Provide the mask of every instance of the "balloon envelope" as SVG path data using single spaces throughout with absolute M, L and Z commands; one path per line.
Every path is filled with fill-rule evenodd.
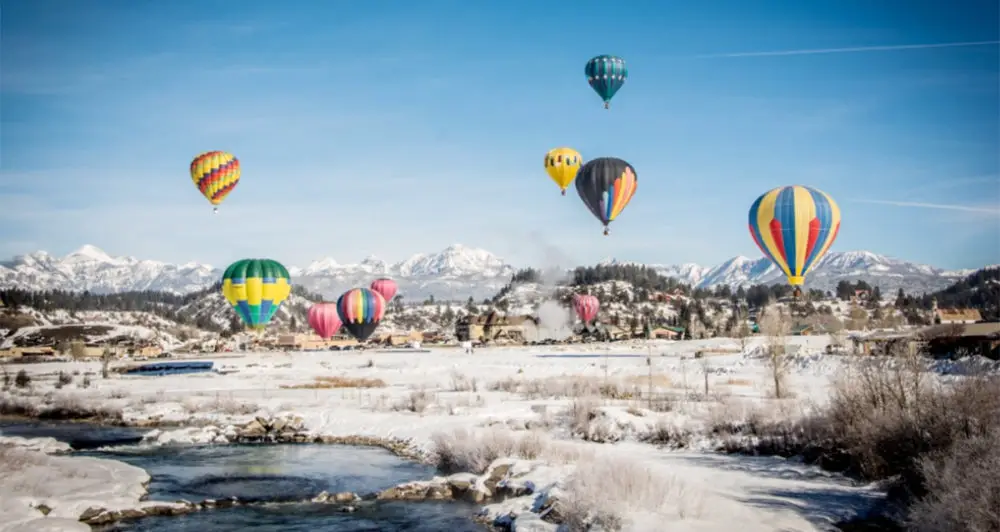
M 190 172 L 192 180 L 201 193 L 213 205 L 219 205 L 236 186 L 239 182 L 241 173 L 240 164 L 237 158 L 229 153 L 221 151 L 210 151 L 201 154 L 194 158 L 190 165 Z
M 817 189 L 805 186 L 796 185 L 775 188 L 760 196 L 750 207 L 748 221 L 751 236 L 762 252 L 780 268 L 793 286 L 801 286 L 809 270 L 822 258 L 834 241 L 840 229 L 841 213 L 839 207 L 829 195 Z
M 323 339 L 328 339 L 337 333 L 341 327 L 342 323 L 339 317 L 336 304 L 323 302 L 312 305 L 308 312 L 308 322 L 315 332 Z
M 364 342 L 375 330 L 383 317 L 385 309 L 385 301 L 379 293 L 366 288 L 357 288 L 346 291 L 337 301 L 337 310 L 344 327 L 360 342 Z
M 546 170 L 551 179 L 559 186 L 564 195 L 567 188 L 576 176 L 577 172 L 582 164 L 582 157 L 578 152 L 570 148 L 564 147 L 551 149 L 546 155 L 544 161 Z
M 276 261 L 268 259 L 243 259 L 230 265 L 223 274 L 221 292 L 247 326 L 253 328 L 262 328 L 268 324 L 281 305 L 290 295 L 291 288 L 290 277 L 286 268 Z
M 398 287 L 396 282 L 388 278 L 381 278 L 371 282 L 370 289 L 380 294 L 387 303 L 392 300 L 397 292 Z
M 637 189 L 637 175 L 633 167 L 629 163 L 617 158 L 604 157 L 590 160 L 580 168 L 575 180 L 576 188 L 581 199 L 593 215 L 606 227 L 623 211 L 634 195 Z
M 592 89 L 601 97 L 607 109 L 611 100 L 628 78 L 628 70 L 624 59 L 610 55 L 601 55 L 593 58 L 588 61 L 585 68 L 585 74 Z
M 590 295 L 576 295 L 573 302 L 574 308 L 578 316 L 584 323 L 588 323 L 592 321 L 596 318 L 599 308 L 599 301 L 596 296 Z

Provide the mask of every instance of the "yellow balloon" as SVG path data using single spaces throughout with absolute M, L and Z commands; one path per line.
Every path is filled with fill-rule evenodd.
M 563 195 L 565 195 L 567 187 L 571 184 L 583 162 L 582 157 L 577 151 L 567 147 L 561 147 L 550 150 L 546 155 L 544 162 L 546 170 L 551 179 L 560 187 Z

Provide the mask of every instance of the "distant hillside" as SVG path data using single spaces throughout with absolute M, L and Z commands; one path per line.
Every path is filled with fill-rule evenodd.
M 938 306 L 942 308 L 974 308 L 979 310 L 985 320 L 992 321 L 1000 321 L 1000 267 L 989 267 L 977 271 L 947 288 L 924 297 L 925 303 L 928 307 L 931 299 L 936 299 Z

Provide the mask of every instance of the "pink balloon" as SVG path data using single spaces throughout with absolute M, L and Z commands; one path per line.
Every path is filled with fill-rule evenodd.
M 372 282 L 370 286 L 371 290 L 380 294 L 387 304 L 392 299 L 397 292 L 397 283 L 391 279 L 387 278 L 380 278 Z
M 589 295 L 575 295 L 573 303 L 578 316 L 585 323 L 593 321 L 596 317 L 600 306 L 599 301 L 595 296 Z
M 336 303 L 316 303 L 308 310 L 308 320 L 309 324 L 318 335 L 324 339 L 328 339 L 338 332 L 342 325 L 341 319 L 339 317 Z

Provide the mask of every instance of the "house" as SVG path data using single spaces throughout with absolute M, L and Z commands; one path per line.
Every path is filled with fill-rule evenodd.
M 969 324 L 959 324 L 955 323 L 934 325 L 920 330 L 919 335 L 925 343 L 927 351 L 931 356 L 956 358 L 969 355 L 978 355 L 1000 361 L 1000 322 L 982 322 Z
M 340 336 L 335 336 L 325 340 L 314 334 L 279 334 L 272 344 L 276 349 L 297 350 L 305 350 L 328 349 L 334 346 L 356 345 L 357 341 L 352 338 Z
M 855 303 L 861 303 L 866 302 L 870 299 L 871 295 L 870 291 L 866 289 L 856 289 L 850 297 L 850 302 Z
M 680 288 L 676 288 L 670 292 L 662 291 L 651 292 L 649 295 L 649 301 L 653 302 L 666 303 L 672 301 L 677 298 L 683 296 L 683 292 Z
M 960 309 L 946 309 L 936 308 L 934 311 L 934 322 L 937 324 L 973 324 L 982 321 L 982 317 L 980 311 L 976 309 L 958 308 Z
M 855 354 L 874 355 L 886 355 L 904 353 L 910 355 L 916 354 L 922 347 L 921 339 L 915 331 L 874 331 L 866 334 L 858 334 L 850 337 L 853 343 Z
M 676 340 L 682 338 L 685 331 L 684 327 L 658 327 L 650 330 L 650 337 L 656 339 L 665 339 Z
M 538 319 L 532 316 L 507 316 L 495 311 L 483 315 L 465 316 L 456 322 L 455 334 L 459 341 L 478 341 L 482 342 L 495 341 L 503 341 L 523 343 L 537 340 L 539 336 L 538 331 Z

